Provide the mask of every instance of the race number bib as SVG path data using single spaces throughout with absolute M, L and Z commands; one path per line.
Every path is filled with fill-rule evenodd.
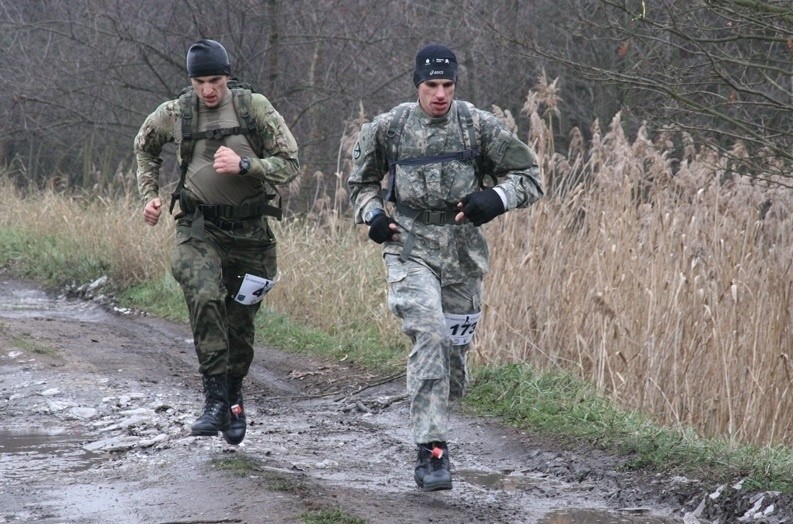
M 266 294 L 270 291 L 275 284 L 275 281 L 249 274 L 246 274 L 240 286 L 240 288 L 234 300 L 244 305 L 252 305 L 261 302 Z
M 452 341 L 452 344 L 456 346 L 469 344 L 473 337 L 476 328 L 482 314 L 481 311 L 476 313 L 466 314 L 458 314 L 444 313 L 448 334 Z

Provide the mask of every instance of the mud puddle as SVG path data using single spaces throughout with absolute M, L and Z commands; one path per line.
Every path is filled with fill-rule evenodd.
M 25 428 L 0 430 L 0 477 L 9 480 L 24 480 L 33 472 L 51 474 L 80 471 L 88 469 L 94 464 L 106 459 L 103 455 L 96 454 L 82 449 L 83 436 L 73 434 L 61 427 L 49 428 Z
M 50 296 L 42 290 L 33 288 L 23 288 L 4 286 L 4 289 L 0 290 L 0 317 L 14 319 L 46 318 L 51 320 L 96 322 L 105 317 L 103 310 L 92 302 L 82 301 Z
M 616 515 L 612 512 L 600 510 L 578 509 L 572 509 L 554 512 L 540 519 L 537 524 L 665 524 L 678 521 L 667 519 L 662 519 L 649 517 L 635 516 L 624 516 Z

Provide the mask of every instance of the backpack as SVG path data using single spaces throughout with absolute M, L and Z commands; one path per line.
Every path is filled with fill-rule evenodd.
M 241 134 L 245 136 L 254 152 L 259 157 L 265 156 L 264 146 L 256 120 L 252 113 L 251 98 L 254 91 L 250 84 L 231 78 L 227 84 L 232 94 L 233 106 L 240 122 L 239 126 L 197 132 L 198 121 L 197 112 L 199 102 L 192 86 L 188 86 L 181 91 L 178 100 L 181 116 L 181 122 L 182 140 L 180 146 L 180 179 L 171 196 L 170 210 L 172 214 L 176 199 L 180 198 L 189 164 L 194 150 L 196 141 L 204 138 L 220 139 L 226 136 Z M 279 194 L 279 207 L 267 206 L 268 210 L 265 214 L 281 219 L 280 198 Z M 269 200 L 277 195 L 268 195 Z
M 473 116 L 466 102 L 458 102 L 457 107 L 458 122 L 463 132 L 463 139 L 465 147 L 463 151 L 447 153 L 439 155 L 413 158 L 398 160 L 399 145 L 404 126 L 413 104 L 409 103 L 397 106 L 387 128 L 386 137 L 387 146 L 386 155 L 389 166 L 387 189 L 383 200 L 397 202 L 395 182 L 396 165 L 423 165 L 454 160 L 473 160 L 476 175 L 481 189 L 487 187 L 484 180 L 486 175 L 490 177 L 494 186 L 498 181 L 485 164 L 485 159 L 481 156 L 479 116 Z

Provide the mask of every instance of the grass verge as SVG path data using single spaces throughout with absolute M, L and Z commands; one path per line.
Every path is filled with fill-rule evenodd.
M 366 520 L 351 516 L 340 510 L 332 510 L 326 509 L 307 512 L 301 515 L 301 517 L 306 524 L 366 524 Z
M 513 426 L 570 446 L 582 443 L 614 452 L 624 458 L 623 469 L 644 469 L 722 482 L 744 479 L 744 486 L 789 493 L 793 491 L 793 456 L 789 448 L 736 445 L 723 440 L 698 438 L 690 429 L 662 427 L 641 413 L 621 408 L 598 393 L 592 385 L 561 372 L 538 373 L 528 364 L 512 364 L 503 366 L 478 368 L 470 391 L 464 403 L 478 414 L 497 416 Z

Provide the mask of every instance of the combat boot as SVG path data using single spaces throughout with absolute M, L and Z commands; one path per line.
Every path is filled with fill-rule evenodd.
M 448 450 L 446 442 L 433 442 L 431 443 L 418 445 L 418 456 L 414 474 L 414 478 L 419 488 L 423 491 L 428 491 L 447 490 L 452 489 L 452 480 L 450 470 L 450 464 Z
M 243 400 L 242 387 L 243 377 L 229 377 L 229 415 L 230 421 L 228 430 L 223 431 L 223 435 L 227 443 L 234 445 L 241 443 L 245 436 L 246 432 L 246 420 Z
M 219 431 L 223 431 L 227 429 L 229 425 L 228 386 L 226 374 L 218 374 L 220 375 L 203 376 L 203 383 L 205 398 L 204 412 L 194 423 L 191 428 L 191 436 L 216 436 Z

